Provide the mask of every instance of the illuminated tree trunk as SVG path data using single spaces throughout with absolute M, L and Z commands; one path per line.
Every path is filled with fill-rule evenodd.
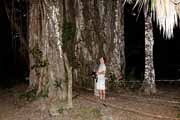
M 112 63 L 110 64 L 112 64 L 112 68 L 111 68 L 114 72 L 117 78 L 118 79 L 122 78 L 123 75 L 124 77 L 125 71 L 125 53 L 124 49 L 125 51 L 124 35 L 124 14 L 122 2 L 121 0 L 116 0 L 115 13 L 115 28 L 114 32 L 115 32 L 114 40 L 113 42 L 115 46 L 114 47 L 113 54 L 111 59 Z
M 116 82 L 118 82 L 118 80 L 119 76 L 124 75 L 125 67 L 124 43 L 124 27 L 123 10 L 122 1 L 120 0 L 116 0 L 112 1 L 108 0 L 90 0 L 86 1 L 82 0 L 75 0 L 76 12 L 75 21 L 76 19 L 76 30 L 75 49 L 75 53 L 77 66 L 75 68 L 77 75 L 77 81 L 73 82 L 78 84 L 78 86 L 89 87 L 94 87 L 94 84 L 88 84 L 88 81 L 95 81 L 90 78 L 91 76 L 90 75 L 94 69 L 97 65 L 97 62 L 100 56 L 105 56 L 106 60 L 107 69 L 107 73 L 111 73 L 115 75 L 117 80 Z M 109 74 L 106 74 L 107 77 L 109 77 Z
M 147 16 L 145 19 L 145 68 L 144 79 L 142 88 L 146 94 L 152 94 L 156 93 L 155 77 L 155 73 L 153 59 L 153 48 L 154 44 L 153 35 L 153 30 L 151 16 Z
M 47 95 L 50 102 L 49 102 L 52 109 L 52 114 L 56 114 L 59 104 L 63 103 L 59 101 L 63 101 L 66 103 L 63 106 L 67 104 L 68 107 L 72 107 L 72 79 L 71 68 L 68 61 L 66 53 L 62 51 L 63 42 L 62 44 L 63 24 L 63 6 L 64 6 L 62 1 L 40 0 L 32 0 L 30 3 L 29 27 L 29 38 L 30 60 L 30 89 L 37 89 L 37 94 Z

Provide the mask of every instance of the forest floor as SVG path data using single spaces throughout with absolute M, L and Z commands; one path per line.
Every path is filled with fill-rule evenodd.
M 121 90 L 117 93 L 108 94 L 106 104 L 102 104 L 102 102 L 100 102 L 94 97 L 92 92 L 86 91 L 81 90 L 80 92 L 75 92 L 73 102 L 73 108 L 69 110 L 59 109 L 59 116 L 51 116 L 46 108 L 47 101 L 42 98 L 31 99 L 24 95 L 23 93 L 26 87 L 23 85 L 19 85 L 15 87 L 10 89 L 6 89 L 0 90 L 0 120 L 178 120 L 180 117 L 180 88 L 174 88 L 158 89 L 158 94 L 151 96 L 147 96 L 134 92 L 127 90 Z

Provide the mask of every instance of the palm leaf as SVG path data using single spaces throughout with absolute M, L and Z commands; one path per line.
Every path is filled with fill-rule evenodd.
M 176 10 L 179 17 L 180 15 L 180 3 L 173 3 L 176 4 Z
M 178 25 L 178 16 L 175 5 L 171 0 L 135 0 L 125 0 L 126 2 L 131 1 L 135 1 L 135 3 L 134 8 L 138 6 L 139 11 L 139 13 L 141 9 L 143 9 L 145 14 L 145 16 L 150 9 L 151 11 L 151 13 L 155 16 L 152 18 L 156 18 L 154 20 L 156 19 L 156 22 L 159 27 L 160 30 L 163 31 L 163 35 L 167 38 L 169 39 L 169 38 L 173 37 L 173 30 L 176 25 Z M 180 6 L 179 9 L 180 10 Z M 180 11 L 178 12 L 180 13 Z
M 154 12 L 153 10 L 155 17 L 153 18 L 156 18 L 157 22 L 157 23 L 159 26 L 160 30 L 164 31 L 163 32 L 163 34 L 166 38 L 170 38 L 173 37 L 173 31 L 174 27 L 178 24 L 178 15 L 176 11 L 175 6 L 171 1 L 172 0 L 156 0 L 155 5 Z

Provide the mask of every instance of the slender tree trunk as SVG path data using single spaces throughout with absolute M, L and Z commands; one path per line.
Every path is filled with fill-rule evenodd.
M 115 7 L 115 28 L 114 33 L 115 31 L 114 37 L 114 41 L 113 41 L 115 46 L 113 51 L 113 55 L 111 59 L 112 63 L 112 68 L 117 78 L 118 79 L 123 76 L 124 76 L 125 72 L 125 54 L 123 53 L 125 53 L 124 49 L 125 51 L 124 35 L 124 11 L 123 7 L 122 3 L 123 4 L 121 0 L 116 0 Z
M 62 38 L 63 26 L 63 1 L 41 0 L 32 0 L 30 4 L 29 29 L 29 38 L 30 60 L 30 88 L 34 88 L 37 89 L 37 94 L 47 95 L 50 102 L 50 110 L 52 114 L 56 114 L 59 106 L 62 104 L 62 107 L 68 105 L 68 107 L 72 107 L 72 79 L 71 68 L 69 62 L 67 58 L 67 54 L 63 52 L 62 46 L 63 46 Z M 59 101 L 65 101 L 65 104 L 63 104 Z
M 154 66 L 153 59 L 153 45 L 154 47 L 153 32 L 152 22 L 151 18 L 153 17 L 147 15 L 145 19 L 145 67 L 144 80 L 143 84 L 142 89 L 146 94 L 152 94 L 156 93 L 155 76 Z
M 63 61 L 68 61 L 68 63 L 64 66 L 67 68 L 68 84 L 68 92 L 67 90 L 68 98 L 68 107 L 72 108 L 72 89 L 73 75 L 73 71 L 74 65 L 73 67 L 74 51 L 74 47 L 75 31 L 75 19 L 74 12 L 75 10 L 74 5 L 74 1 L 72 0 L 63 0 L 63 10 L 64 8 L 63 13 L 63 36 L 62 34 L 63 48 L 64 48 L 63 51 L 64 52 L 68 55 L 66 57 L 65 55 L 65 60 Z M 68 52 L 67 49 L 69 47 L 72 49 L 69 54 Z M 65 27 L 67 26 L 68 24 L 70 28 Z M 68 30 L 72 32 L 67 32 Z

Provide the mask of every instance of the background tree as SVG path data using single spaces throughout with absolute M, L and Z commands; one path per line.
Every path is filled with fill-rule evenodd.
M 175 8 L 175 4 L 170 0 L 136 0 L 138 1 L 131 0 L 127 1 L 130 2 L 135 2 L 135 7 L 139 6 L 139 10 L 143 9 L 144 12 L 146 17 L 145 18 L 145 67 L 144 80 L 142 88 L 143 92 L 144 91 L 148 94 L 154 93 L 156 92 L 155 81 L 155 76 L 153 58 L 153 48 L 154 44 L 152 28 L 152 20 L 151 20 L 153 17 L 155 21 L 156 19 L 157 24 L 159 27 L 159 29 L 163 31 L 163 35 L 168 39 L 171 39 L 169 38 L 173 37 L 173 30 L 175 25 L 177 25 L 177 13 Z

